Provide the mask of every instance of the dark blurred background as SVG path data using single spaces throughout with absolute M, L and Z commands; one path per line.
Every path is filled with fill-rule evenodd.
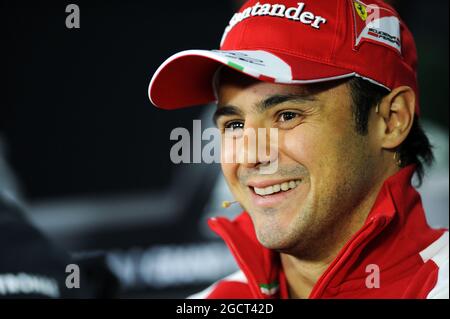
M 170 55 L 184 49 L 217 49 L 223 30 L 240 2 L 231 0 L 158 2 L 154 1 L 75 1 L 81 12 L 81 29 L 67 29 L 65 25 L 67 1 L 47 1 L 1 1 L 0 12 L 2 38 L 2 93 L 0 99 L 0 193 L 21 203 L 31 221 L 49 237 L 78 258 L 103 260 L 120 280 L 119 297 L 184 297 L 234 270 L 235 264 L 224 245 L 206 229 L 205 221 L 208 216 L 221 214 L 232 216 L 240 212 L 238 206 L 224 212 L 220 206 L 221 201 L 231 198 L 217 165 L 195 164 L 187 165 L 173 165 L 168 155 L 174 142 L 169 139 L 171 129 L 178 127 L 192 128 L 192 119 L 210 119 L 212 108 L 199 107 L 172 112 L 158 110 L 152 107 L 147 96 L 148 83 L 156 68 Z M 428 222 L 435 226 L 448 226 L 448 1 L 390 1 L 398 10 L 414 34 L 418 47 L 422 118 L 426 130 L 435 146 L 436 162 L 420 190 L 429 213 Z

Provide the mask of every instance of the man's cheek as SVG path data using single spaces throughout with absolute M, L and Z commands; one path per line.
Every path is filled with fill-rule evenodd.
M 230 188 L 236 187 L 238 183 L 237 170 L 237 165 L 233 163 L 226 163 L 222 162 L 221 165 L 222 171 L 227 182 Z
M 231 137 L 223 137 L 221 141 L 221 163 L 224 164 L 234 164 L 239 163 L 241 158 L 240 156 L 243 150 L 242 147 L 242 143 L 239 142 L 238 139 Z
M 310 133 L 298 132 L 294 131 L 286 133 L 280 139 L 280 151 L 290 158 L 289 159 L 306 166 L 313 161 L 316 156 L 316 153 L 320 152 L 322 145 L 317 137 Z

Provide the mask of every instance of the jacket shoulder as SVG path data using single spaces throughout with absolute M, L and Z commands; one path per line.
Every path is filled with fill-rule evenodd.
M 449 232 L 445 231 L 440 237 L 426 248 L 420 252 L 420 256 L 425 264 L 426 265 L 431 263 L 434 267 L 434 278 L 432 288 L 427 295 L 427 299 L 449 299 Z
M 241 270 L 240 270 L 216 282 L 204 290 L 188 297 L 188 299 L 247 299 L 253 297 L 249 287 L 247 278 Z

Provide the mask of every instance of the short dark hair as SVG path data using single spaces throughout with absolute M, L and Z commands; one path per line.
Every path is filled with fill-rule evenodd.
M 350 88 L 352 100 L 352 110 L 355 123 L 355 128 L 358 133 L 362 135 L 367 135 L 368 131 L 368 123 L 370 110 L 381 102 L 384 97 L 389 94 L 389 90 L 385 88 L 358 77 L 352 77 L 348 83 Z M 424 173 L 424 165 L 430 166 L 434 162 L 434 157 L 431 144 L 420 124 L 419 119 L 415 114 L 410 133 L 400 146 L 395 150 L 398 152 L 402 167 L 411 164 L 416 164 L 416 170 L 419 186 L 422 184 Z

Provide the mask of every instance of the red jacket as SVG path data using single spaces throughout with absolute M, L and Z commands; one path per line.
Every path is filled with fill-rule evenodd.
M 309 298 L 449 298 L 448 265 L 449 244 L 448 231 L 441 229 L 432 229 L 427 224 L 420 196 L 411 184 L 411 178 L 415 168 L 412 164 L 386 180 L 364 225 L 341 250 L 335 259 L 314 286 Z M 257 240 L 252 222 L 248 214 L 244 212 L 233 221 L 220 217 L 209 220 L 209 225 L 225 242 L 234 256 L 240 268 L 238 272 L 217 282 L 201 293 L 191 296 L 191 298 L 289 298 L 285 276 L 280 263 L 279 254 L 262 246 Z M 374 281 L 373 275 L 376 271 L 374 267 L 379 267 L 379 281 Z

